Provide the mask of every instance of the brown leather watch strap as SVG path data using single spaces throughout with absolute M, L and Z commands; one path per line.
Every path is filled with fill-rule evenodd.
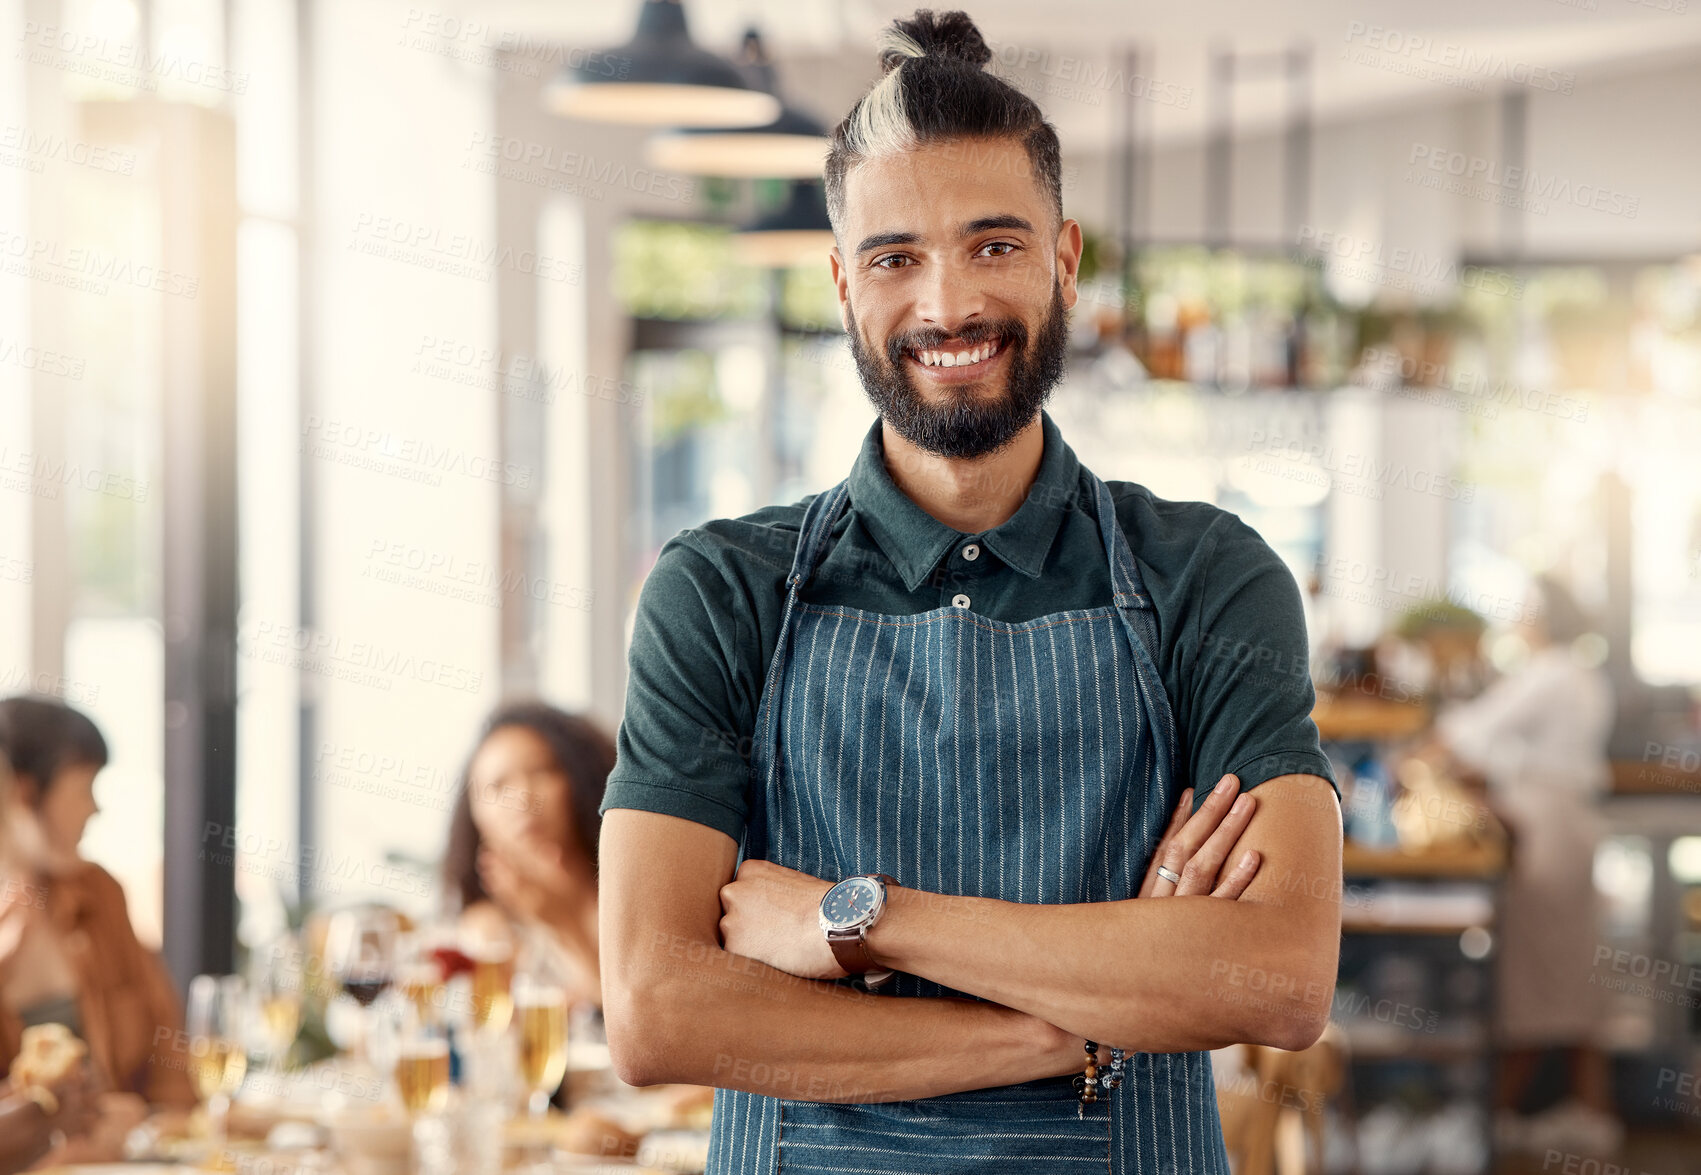
M 871 956 L 862 937 L 830 938 L 829 942 L 838 963 L 849 975 L 856 975 L 881 968 Z
M 861 933 L 853 937 L 829 937 L 828 941 L 838 963 L 851 976 L 886 969 L 871 956 Z M 889 875 L 879 873 L 870 875 L 876 877 L 889 887 L 898 886 L 899 882 Z

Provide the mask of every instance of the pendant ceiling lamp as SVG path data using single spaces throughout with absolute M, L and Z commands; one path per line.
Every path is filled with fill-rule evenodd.
M 770 123 L 780 114 L 780 104 L 774 96 L 752 87 L 731 62 L 697 47 L 690 39 L 681 0 L 642 0 L 636 33 L 629 42 L 601 53 L 587 54 L 578 64 L 565 66 L 545 88 L 545 106 L 558 115 L 596 121 L 649 126 L 690 127 L 750 127 Z
M 765 125 L 742 129 L 680 129 L 652 137 L 646 145 L 647 160 L 654 168 L 686 174 L 758 178 L 811 178 L 821 176 L 829 143 L 825 126 L 805 112 L 783 102 L 777 119 Z M 755 27 L 745 33 L 741 69 L 752 86 L 779 99 L 775 71 Z
M 823 186 L 820 181 L 796 180 L 790 182 L 787 202 L 779 209 L 761 217 L 735 234 L 735 249 L 739 260 L 746 265 L 768 268 L 780 268 L 813 263 L 824 264 L 835 242 L 827 210 Z

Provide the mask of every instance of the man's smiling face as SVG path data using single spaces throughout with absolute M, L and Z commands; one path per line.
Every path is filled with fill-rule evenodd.
M 1075 220 L 1061 225 L 1019 139 L 999 138 L 935 142 L 901 153 L 861 161 L 846 175 L 844 213 L 832 267 L 850 345 L 866 390 L 885 420 L 901 436 L 927 451 L 950 457 L 974 457 L 1000 449 L 1030 422 L 1063 372 L 1067 335 L 1066 310 L 1074 305 L 1082 236 Z

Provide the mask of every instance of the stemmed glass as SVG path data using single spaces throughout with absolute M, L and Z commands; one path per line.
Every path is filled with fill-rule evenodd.
M 216 1147 L 224 1141 L 232 1095 L 239 1089 L 248 1069 L 243 1016 L 248 996 L 241 976 L 198 975 L 190 982 L 186 1007 L 186 1028 L 189 1036 L 190 1072 L 199 1097 L 207 1104 L 210 1137 Z
M 328 968 L 337 978 L 342 988 L 362 1009 L 361 1046 L 365 1046 L 373 1026 L 372 1006 L 390 985 L 394 976 L 397 939 L 400 933 L 399 917 L 393 911 L 377 907 L 360 907 L 341 911 L 333 916 L 327 929 L 325 953 Z
M 394 1075 L 402 1102 L 411 1115 L 441 1112 L 447 1103 L 450 1086 L 450 1058 L 448 1040 L 442 1036 L 421 1027 L 407 1033 L 399 1045 Z
M 513 1013 L 518 1029 L 519 1068 L 521 1077 L 529 1092 L 528 1109 L 532 1118 L 540 1119 L 547 1114 L 551 1095 L 560 1085 L 566 1073 L 568 1054 L 568 996 L 558 964 L 540 943 L 531 950 L 512 981 Z
M 303 988 L 305 969 L 301 945 L 293 934 L 286 934 L 273 942 L 264 953 L 256 952 L 251 970 L 250 986 L 255 1013 L 255 1038 L 268 1070 L 275 1073 L 283 1070 L 288 1053 L 300 1030 L 304 993 Z
M 498 1037 L 507 1030 L 514 1010 L 511 988 L 514 972 L 513 949 L 504 943 L 479 942 L 467 945 L 465 952 L 472 962 L 471 989 L 473 1023 L 478 1032 Z

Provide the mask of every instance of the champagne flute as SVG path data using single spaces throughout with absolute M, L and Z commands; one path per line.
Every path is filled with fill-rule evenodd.
M 257 953 L 250 983 L 256 1011 L 256 1035 L 269 1070 L 280 1071 L 285 1067 L 285 1060 L 298 1035 L 301 1026 L 305 964 L 301 946 L 294 934 L 285 934 L 271 944 L 264 954 Z
M 514 972 L 513 953 L 511 948 L 503 944 L 485 942 L 469 945 L 465 952 L 472 961 L 472 1008 L 474 1024 L 479 1031 L 499 1037 L 508 1027 L 514 1011 L 511 987 Z
M 396 1048 L 393 1075 L 399 1096 L 410 1118 L 413 1149 L 412 1169 L 415 1175 L 448 1175 L 455 1170 L 454 1133 L 451 1123 L 444 1115 L 451 1097 L 449 1040 L 436 1029 L 427 1025 L 416 1015 L 408 1014 Z M 404 1002 L 402 1012 L 408 1013 Z
M 441 1112 L 447 1103 L 450 1086 L 450 1058 L 448 1042 L 444 1037 L 421 1029 L 408 1034 L 399 1047 L 394 1075 L 402 1102 L 410 1114 L 416 1116 Z
M 519 1033 L 519 1065 L 522 1079 L 529 1091 L 528 1110 L 535 1120 L 547 1115 L 551 1095 L 560 1085 L 566 1073 L 568 1042 L 568 1003 L 566 990 L 554 976 L 523 972 L 516 976 L 513 985 L 513 1010 Z
M 247 996 L 241 976 L 197 975 L 189 984 L 185 1022 L 190 1042 L 189 1070 L 200 1099 L 207 1104 L 210 1138 L 217 1144 L 222 1144 L 232 1095 L 239 1089 L 247 1071 L 243 1014 Z

